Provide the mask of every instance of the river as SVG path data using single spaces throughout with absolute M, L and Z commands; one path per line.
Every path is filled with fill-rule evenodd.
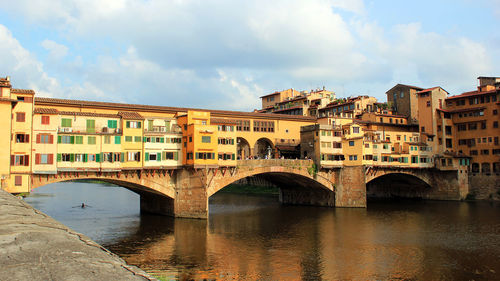
M 276 197 L 218 193 L 210 198 L 209 220 L 176 219 L 160 216 L 139 214 L 139 196 L 121 187 L 95 183 L 68 182 L 49 185 L 36 189 L 25 201 L 75 230 L 85 234 L 121 257 L 127 262 L 163 279 L 195 280 L 210 279 L 239 280 L 406 280 L 500 280 L 500 204 L 488 202 L 406 201 L 392 202 L 370 202 L 367 209 L 331 208 L 280 205 Z M 89 207 L 80 208 L 83 202 Z

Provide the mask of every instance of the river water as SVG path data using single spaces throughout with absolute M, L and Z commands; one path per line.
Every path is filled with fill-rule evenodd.
M 83 233 L 120 256 L 127 262 L 166 280 L 192 280 L 213 279 L 236 280 L 405 280 L 500 280 L 500 203 L 479 202 L 410 201 L 400 202 L 370 202 L 367 209 L 331 208 L 280 205 L 275 197 L 218 193 L 210 198 L 209 220 L 174 219 L 167 217 L 139 214 L 139 196 L 121 187 L 92 183 L 55 183 L 36 189 L 25 201 L 77 231 Z M 86 203 L 89 207 L 81 208 L 81 203 Z

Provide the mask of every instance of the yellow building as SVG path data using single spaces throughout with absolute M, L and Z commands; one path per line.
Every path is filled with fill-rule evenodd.
M 182 165 L 182 159 L 181 155 L 182 151 L 182 146 L 181 142 L 182 138 L 182 130 L 177 124 L 177 120 L 173 118 L 163 117 L 147 117 L 146 126 L 144 129 L 144 151 L 145 157 L 144 168 L 175 168 Z
M 144 162 L 143 143 L 143 125 L 144 117 L 136 112 L 119 112 L 118 115 L 123 119 L 121 119 L 123 131 L 122 148 L 124 155 L 124 161 L 122 164 L 122 168 L 128 169 L 141 168 Z
M 236 132 L 236 128 L 237 122 L 231 120 L 225 119 L 211 118 L 211 124 L 217 126 L 217 135 L 218 149 L 217 157 L 219 166 L 236 166 L 237 143 Z

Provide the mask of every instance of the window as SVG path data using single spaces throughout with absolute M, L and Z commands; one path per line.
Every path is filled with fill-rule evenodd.
M 75 139 L 75 143 L 78 144 L 83 144 L 83 136 L 76 136 Z
M 16 143 L 28 143 L 29 141 L 29 134 L 16 134 Z
M 117 120 L 108 120 L 108 128 L 117 128 Z
M 493 128 L 498 128 L 498 121 L 494 121 L 493 124 Z
M 404 96 L 404 92 L 400 92 L 400 98 L 403 98 Z
M 111 137 L 109 136 L 104 136 L 104 144 L 110 144 L 110 141 Z
M 87 119 L 86 122 L 86 129 L 88 133 L 95 133 L 95 120 Z
M 115 144 L 121 144 L 121 137 L 119 136 L 115 136 Z
M 58 143 L 65 144 L 74 144 L 75 142 L 75 137 L 73 136 L 68 136 L 64 135 L 62 136 L 58 136 Z
M 139 136 L 134 136 L 134 142 L 141 142 L 141 137 Z
M 211 136 L 202 136 L 202 143 L 210 143 L 211 141 Z
M 498 110 L 494 109 L 493 111 L 493 115 L 497 115 L 498 114 Z
M 88 144 L 96 144 L 96 137 L 94 136 L 88 136 Z
M 53 154 L 35 154 L 35 164 L 53 164 Z
M 29 155 L 11 155 L 11 165 L 16 166 L 29 166 Z
M 431 102 L 429 101 L 427 101 L 426 104 L 427 107 L 430 107 L 431 106 Z
M 359 133 L 359 127 L 353 127 L 353 133 Z
M 61 127 L 71 127 L 72 125 L 72 119 L 66 118 L 62 118 L 61 121 Z
M 131 161 L 138 162 L 141 160 L 140 153 L 141 152 L 127 152 L 127 161 Z
M 259 132 L 274 132 L 274 121 L 254 121 L 254 131 Z
M 132 136 L 125 136 L 125 142 L 132 142 Z
M 421 126 L 421 132 L 425 132 L 425 126 Z
M 17 113 L 16 114 L 16 121 L 19 122 L 25 122 L 25 113 L 23 112 L 19 112 Z
M 38 133 L 36 142 L 38 143 L 42 143 L 51 144 L 53 143 L 53 135 L 49 134 L 39 134 Z
M 354 146 L 354 143 L 356 142 L 352 141 L 349 141 L 349 146 Z
M 41 124 L 44 125 L 49 125 L 50 123 L 50 116 L 41 116 Z
M 126 121 L 126 128 L 141 128 L 141 122 L 139 121 Z
M 481 150 L 481 155 L 489 155 L 489 150 L 488 149 L 485 149 Z
M 201 159 L 205 160 L 210 159 L 215 159 L 215 153 L 206 153 L 202 152 L 204 153 L 197 152 L 196 154 L 195 152 L 195 159 Z
M 22 186 L 22 176 L 15 176 L 15 186 Z

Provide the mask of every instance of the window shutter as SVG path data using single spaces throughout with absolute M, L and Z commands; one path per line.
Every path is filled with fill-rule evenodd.
M 88 162 L 88 154 L 83 154 L 83 161 L 84 163 Z
M 40 143 L 41 140 L 39 139 L 41 139 L 40 134 L 37 134 L 36 137 L 36 143 Z
M 70 139 L 70 143 L 73 144 L 75 143 L 75 136 L 71 136 Z
M 174 160 L 178 160 L 178 152 L 174 152 Z
M 99 154 L 95 154 L 95 159 L 97 163 L 99 163 L 101 158 L 101 155 Z
M 143 142 L 146 142 L 146 139 L 148 138 L 144 137 L 143 140 Z
M 130 128 L 130 121 L 126 121 L 126 128 Z
M 15 165 L 15 155 L 11 155 L 11 165 Z
M 149 152 L 146 152 L 145 155 L 145 161 L 149 161 Z
M 58 143 L 61 143 L 63 141 L 61 139 L 63 138 L 60 136 L 58 136 Z
M 38 154 L 35 154 L 35 164 L 40 164 L 40 157 L 41 159 L 40 154 L 36 153 Z
M 48 154 L 47 159 L 47 163 L 49 164 L 53 164 L 53 154 Z
M 53 135 L 49 135 L 49 144 L 53 144 L 54 138 L 54 136 Z
M 164 138 L 160 138 L 160 142 L 163 143 L 164 143 L 165 138 L 164 140 Z
M 57 154 L 57 162 L 61 162 L 62 156 L 61 154 Z
M 158 151 L 157 156 L 157 161 L 161 161 L 162 157 L 160 156 L 162 156 L 160 151 L 159 153 Z
M 70 162 L 74 162 L 75 158 L 75 154 L 70 154 Z
M 25 157 L 25 161 L 24 166 L 29 166 L 29 155 L 26 155 Z
M 125 153 L 123 152 L 121 152 L 120 158 L 120 162 L 124 162 L 125 160 Z
M 232 160 L 235 160 L 235 154 L 232 154 Z
M 27 134 L 25 136 L 25 142 L 28 143 L 29 143 L 30 136 L 31 135 Z

